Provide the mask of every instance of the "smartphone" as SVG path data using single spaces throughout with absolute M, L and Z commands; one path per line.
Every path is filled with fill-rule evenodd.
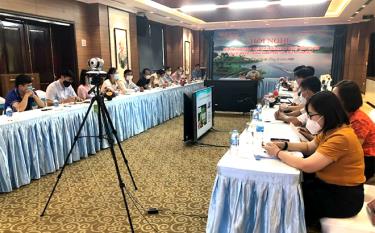
M 290 140 L 289 139 L 277 138 L 270 138 L 270 141 L 273 142 L 289 142 Z

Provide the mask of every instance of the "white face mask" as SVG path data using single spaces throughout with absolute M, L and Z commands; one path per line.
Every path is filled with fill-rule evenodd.
M 132 81 L 133 77 L 133 75 L 129 75 L 125 78 L 129 81 Z
M 151 75 L 146 75 L 145 77 L 146 79 L 150 79 L 151 77 Z
M 322 128 L 319 124 L 318 122 L 322 117 L 317 121 L 311 120 L 312 119 L 307 119 L 306 127 L 309 131 L 311 134 L 315 135 L 319 133 L 322 129 Z
M 171 75 L 172 72 L 171 71 L 167 71 L 166 73 L 167 75 Z

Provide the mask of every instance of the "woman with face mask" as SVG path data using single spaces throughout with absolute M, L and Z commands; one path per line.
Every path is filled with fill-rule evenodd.
M 77 96 L 83 100 L 90 99 L 94 96 L 93 92 L 92 94 L 88 94 L 88 93 L 91 89 L 94 86 L 89 83 L 89 78 L 87 74 L 86 75 L 87 71 L 88 70 L 82 69 L 80 75 L 80 85 L 77 90 Z
M 364 199 L 363 183 L 365 183 L 363 150 L 359 141 L 354 131 L 350 126 L 348 117 L 343 108 L 338 98 L 332 93 L 327 91 L 323 91 L 312 96 L 307 102 L 305 109 L 308 115 L 306 127 L 312 134 L 317 134 L 313 141 L 309 142 L 297 143 L 280 142 L 278 143 L 267 143 L 264 147 L 269 155 L 274 156 L 278 158 L 285 163 L 302 171 L 308 173 L 315 173 L 315 177 L 310 180 L 306 180 L 302 183 L 302 187 L 305 207 L 305 217 L 307 226 L 319 224 L 319 219 L 324 217 L 337 218 L 345 218 L 352 217 L 359 213 L 362 207 Z M 297 157 L 288 151 L 299 151 L 304 154 L 305 158 Z
M 178 67 L 176 71 L 171 75 L 173 76 L 171 76 L 175 84 L 178 84 L 179 83 L 181 79 L 185 78 L 184 72 L 182 67 Z
M 164 70 L 165 70 L 164 80 L 168 85 L 168 86 L 172 84 L 173 84 L 172 72 L 172 68 L 168 66 L 166 66 Z
M 138 91 L 139 89 L 139 88 L 133 81 L 133 74 L 132 70 L 128 69 L 124 71 L 124 80 L 125 78 L 124 85 L 125 89 L 129 91 L 131 90 L 132 91 Z
M 113 67 L 108 70 L 106 79 L 103 83 L 101 88 L 101 92 L 104 93 L 108 91 L 112 91 L 113 93 L 120 94 L 125 94 L 126 92 L 125 88 L 124 87 L 120 81 L 120 76 L 117 72 L 116 68 Z

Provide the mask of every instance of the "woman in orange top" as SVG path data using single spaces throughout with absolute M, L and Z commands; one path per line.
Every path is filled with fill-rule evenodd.
M 364 152 L 365 164 L 365 175 L 367 180 L 373 176 L 375 172 L 375 124 L 360 108 L 363 104 L 361 92 L 359 87 L 354 81 L 343 80 L 335 85 L 333 91 L 340 100 L 343 106 L 349 117 L 350 123 L 356 134 L 362 146 Z
M 338 98 L 332 92 L 325 91 L 314 94 L 308 101 L 305 108 L 309 118 L 306 125 L 307 129 L 313 134 L 317 134 L 313 141 L 300 143 L 266 143 L 265 148 L 269 154 L 277 157 L 288 165 L 302 170 L 307 173 L 315 173 L 315 177 L 311 180 L 305 181 L 302 185 L 305 208 L 305 217 L 307 225 L 310 226 L 319 223 L 319 219 L 324 217 L 341 218 L 345 218 L 354 216 L 361 210 L 364 199 L 363 183 L 365 182 L 364 171 L 364 160 L 362 147 L 354 131 L 349 125 L 349 120 Z M 297 157 L 287 151 L 301 151 L 307 157 L 303 158 Z

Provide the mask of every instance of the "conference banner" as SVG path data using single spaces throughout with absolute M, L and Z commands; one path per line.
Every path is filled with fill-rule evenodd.
M 309 65 L 315 68 L 317 77 L 323 74 L 330 74 L 331 70 L 333 44 L 334 36 L 334 28 L 327 26 L 321 26 L 317 27 L 274 28 L 264 29 L 253 29 L 223 30 L 215 31 L 214 36 L 213 75 L 213 79 L 234 78 L 244 77 L 254 64 L 263 78 L 273 78 L 286 77 L 293 78 L 293 70 L 296 66 L 303 65 Z

